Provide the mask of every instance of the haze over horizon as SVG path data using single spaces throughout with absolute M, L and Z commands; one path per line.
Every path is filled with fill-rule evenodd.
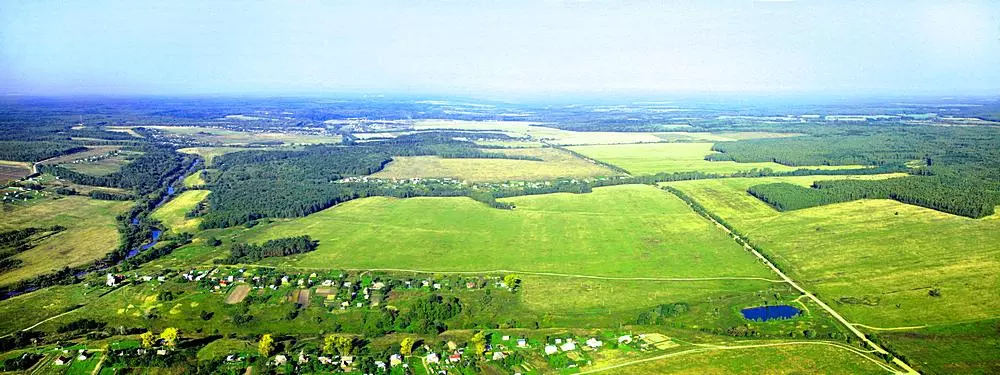
M 821 93 L 857 95 L 1000 95 L 1000 1 L 885 1 L 876 3 L 845 1 L 752 1 L 748 0 L 647 2 L 575 1 L 451 1 L 232 2 L 173 1 L 155 4 L 127 1 L 96 1 L 92 2 L 0 0 L 0 93 L 33 95 L 212 94 L 239 93 L 273 94 L 349 92 L 435 93 L 455 95 L 515 95 L 690 92 L 707 93 Z

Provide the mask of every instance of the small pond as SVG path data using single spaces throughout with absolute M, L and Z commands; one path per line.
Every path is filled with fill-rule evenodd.
M 742 315 L 747 319 L 757 321 L 764 321 L 776 319 L 787 319 L 792 318 L 801 313 L 801 310 L 789 305 L 777 305 L 773 306 L 762 306 L 747 308 L 741 310 Z

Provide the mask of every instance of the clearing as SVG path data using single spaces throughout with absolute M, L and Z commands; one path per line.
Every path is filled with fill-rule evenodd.
M 772 162 L 740 163 L 729 161 L 708 161 L 704 159 L 706 155 L 716 153 L 710 149 L 714 143 L 659 143 L 655 144 L 607 145 L 578 146 L 569 147 L 569 149 L 591 158 L 605 162 L 625 169 L 634 174 L 653 174 L 661 172 L 683 172 L 698 171 L 708 173 L 730 173 L 755 169 L 769 168 L 777 172 L 792 171 L 798 169 L 841 169 L 860 168 L 864 166 L 814 166 L 792 167 Z
M 392 268 L 445 271 L 478 271 L 503 269 L 526 271 L 578 273 L 588 275 L 633 277 L 772 277 L 769 271 L 722 232 L 688 208 L 683 201 L 652 186 L 626 185 L 594 189 L 590 194 L 561 193 L 503 199 L 517 205 L 515 210 L 495 209 L 467 198 L 417 198 L 401 199 L 378 197 L 359 199 L 301 218 L 260 225 L 245 233 L 241 240 L 259 242 L 269 239 L 307 234 L 320 241 L 318 250 L 306 254 L 270 260 L 273 264 L 286 264 L 303 267 Z
M 119 237 L 116 227 L 115 217 L 124 212 L 131 206 L 131 202 L 97 200 L 79 196 L 70 196 L 49 200 L 4 213 L 4 220 L 0 222 L 0 231 L 30 227 L 65 226 L 66 230 L 42 240 L 34 248 L 13 256 L 25 262 L 22 266 L 0 275 L 0 284 L 6 284 L 52 271 L 67 266 L 76 266 L 98 259 L 117 247 Z
M 160 130 L 168 136 L 191 138 L 199 142 L 222 145 L 280 144 L 306 144 L 339 143 L 343 138 L 339 135 L 324 135 L 303 133 L 273 132 L 248 132 L 216 128 L 185 126 L 145 126 L 145 128 Z
M 500 152 L 510 155 L 532 156 L 543 159 L 543 161 L 504 159 L 443 158 L 435 156 L 396 157 L 382 170 L 372 175 L 372 177 L 389 179 L 426 178 L 451 178 L 475 182 L 482 181 L 533 180 L 545 180 L 563 177 L 578 178 L 618 175 L 618 173 L 564 151 L 552 148 L 525 148 L 523 149 L 507 149 L 485 150 L 491 152 Z
M 192 232 L 196 231 L 200 222 L 201 218 L 188 218 L 184 215 L 192 210 L 201 202 L 207 198 L 210 193 L 208 190 L 188 190 L 183 192 L 155 210 L 150 217 L 154 219 L 159 220 L 173 232 L 177 233 L 184 232 Z
M 234 152 L 250 150 L 261 150 L 261 148 L 223 147 L 192 147 L 188 148 L 177 149 L 178 152 L 198 155 L 204 159 L 207 166 L 211 166 L 213 159 L 218 156 Z
M 32 173 L 31 163 L 26 162 L 8 161 L 0 160 L 0 183 L 5 184 L 10 181 L 17 180 L 29 175 Z

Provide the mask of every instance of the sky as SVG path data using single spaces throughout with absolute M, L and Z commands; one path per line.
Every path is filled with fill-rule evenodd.
M 1000 95 L 1000 1 L 851 0 L 811 1 L 692 0 L 688 1 L 519 1 L 515 0 L 395 1 L 202 1 L 104 1 L 0 0 L 0 93 L 8 95 L 137 94 L 197 94 L 410 93 L 544 95 L 567 93 L 783 93 Z

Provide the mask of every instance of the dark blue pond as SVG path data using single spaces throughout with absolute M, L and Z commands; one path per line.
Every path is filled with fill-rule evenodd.
M 774 306 L 762 306 L 747 308 L 741 310 L 742 315 L 747 319 L 757 321 L 764 321 L 776 319 L 787 319 L 792 318 L 801 313 L 801 310 L 789 305 L 778 305 Z

